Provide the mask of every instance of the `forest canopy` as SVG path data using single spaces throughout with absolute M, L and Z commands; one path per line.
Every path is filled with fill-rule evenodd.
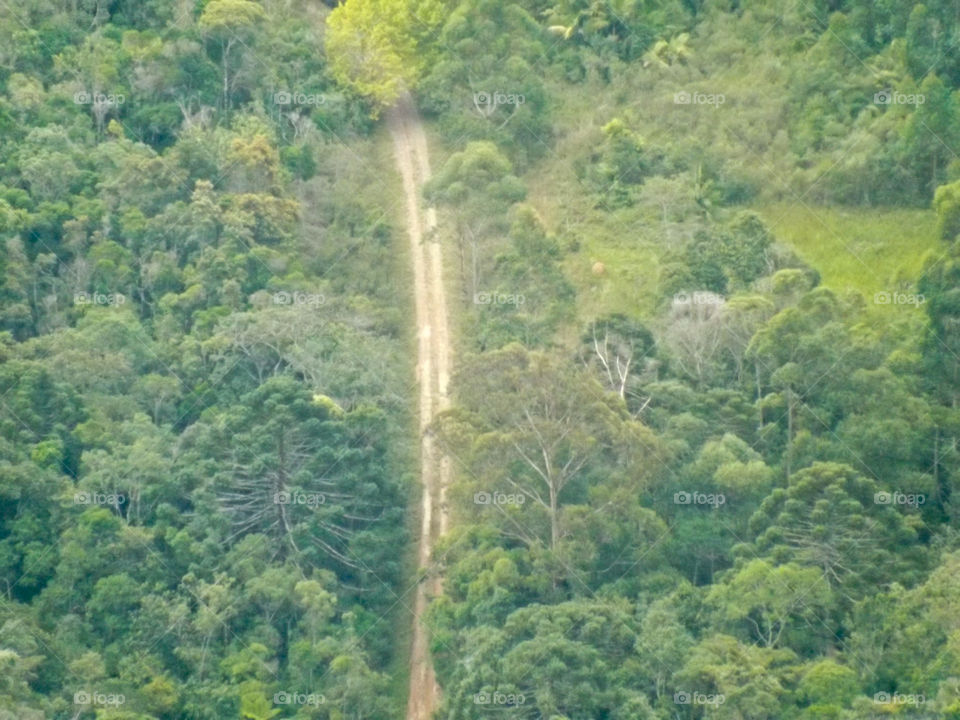
M 406 710 L 412 623 L 423 621 L 439 691 L 434 717 L 452 720 L 868 720 L 891 717 L 960 719 L 960 453 L 960 14 L 956 1 L 624 0 L 347 0 L 334 6 L 297 0 L 30 0 L 0 6 L 0 720 L 387 720 Z M 450 402 L 419 424 L 415 274 L 396 137 L 405 103 L 418 110 L 433 160 L 413 201 L 431 209 L 423 241 L 440 254 L 451 326 Z M 450 482 L 441 499 L 450 524 L 425 564 L 419 559 L 422 442 L 445 453 Z M 434 581 L 423 617 L 414 619 L 412 591 Z

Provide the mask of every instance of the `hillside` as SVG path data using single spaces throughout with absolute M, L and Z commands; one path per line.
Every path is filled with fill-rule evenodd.
M 292 0 L 26 1 L 0 13 L 0 720 L 505 720 L 873 720 L 877 718 L 960 718 L 958 439 L 960 428 L 960 6 L 956 1 L 752 0 L 350 0 L 329 4 Z

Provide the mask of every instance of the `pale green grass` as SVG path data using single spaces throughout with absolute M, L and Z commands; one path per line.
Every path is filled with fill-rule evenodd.
M 581 140 L 575 136 L 561 143 L 556 153 L 542 159 L 524 178 L 529 190 L 528 201 L 538 212 L 550 232 L 554 233 L 565 250 L 563 265 L 566 275 L 577 290 L 576 327 L 570 330 L 575 334 L 592 319 L 614 312 L 640 317 L 651 317 L 657 300 L 660 250 L 655 244 L 656 226 L 639 206 L 612 211 L 595 205 L 596 196 L 578 182 L 564 148 Z M 595 272 L 598 263 L 602 264 L 603 272 Z
M 924 257 L 938 247 L 935 228 L 935 215 L 931 210 L 911 209 L 815 207 L 795 204 L 777 204 L 757 208 L 777 239 L 793 249 L 805 261 L 820 272 L 823 285 L 837 292 L 856 290 L 869 299 L 877 292 L 894 290 L 915 283 L 922 273 Z
M 640 317 L 649 317 L 659 296 L 658 287 L 659 261 L 655 249 L 641 237 L 641 232 L 631 232 L 629 224 L 615 222 L 616 216 L 605 216 L 601 212 L 586 219 L 574 229 L 579 248 L 565 257 L 564 264 L 567 275 L 578 291 L 577 317 L 581 325 L 596 317 L 615 312 Z M 602 266 L 603 272 L 595 275 L 594 268 L 599 262 Z

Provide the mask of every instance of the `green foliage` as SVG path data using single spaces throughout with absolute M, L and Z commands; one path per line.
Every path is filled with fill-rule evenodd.
M 273 100 L 281 90 L 321 96 L 330 86 L 319 51 L 319 28 L 303 24 L 302 8 L 217 0 L 183 13 L 166 3 L 81 4 L 63 12 L 29 6 L 17 22 L 24 40 L 1 87 L 0 106 L 18 125 L 0 141 L 0 395 L 0 594 L 0 716 L 46 720 L 80 714 L 120 720 L 283 716 L 286 709 L 273 700 L 276 691 L 323 694 L 331 711 L 379 719 L 392 715 L 383 674 L 397 651 L 391 634 L 367 632 L 389 610 L 403 566 L 406 455 L 397 442 L 407 427 L 394 290 L 362 270 L 392 237 L 376 200 L 350 189 L 368 179 L 322 147 L 322 134 L 364 129 L 360 102 L 341 98 L 321 119 Z M 126 698 L 122 705 L 73 706 L 74 694 L 84 691 Z M 304 209 L 298 194 L 337 198 L 336 208 L 321 201 Z M 340 277 L 323 279 L 334 264 Z
M 408 0 L 352 0 L 339 5 L 327 19 L 326 51 L 331 73 L 336 80 L 372 102 L 376 112 L 394 102 L 404 90 L 416 84 L 427 58 L 425 46 L 418 42 L 419 37 L 429 37 L 439 21 L 442 6 L 441 2 L 413 3 Z
M 459 3 L 443 24 L 437 44 L 438 57 L 423 79 L 422 90 L 425 109 L 438 116 L 443 133 L 452 140 L 489 140 L 503 147 L 517 165 L 526 167 L 529 158 L 541 156 L 550 137 L 546 89 L 538 69 L 546 59 L 544 31 L 522 5 L 503 0 L 468 0 Z
M 446 145 L 424 199 L 439 210 L 438 234 L 458 291 L 454 401 L 427 434 L 449 452 L 453 481 L 442 498 L 453 521 L 436 554 L 444 580 L 425 617 L 444 700 L 437 717 L 825 719 L 912 715 L 910 703 L 876 701 L 877 693 L 923 696 L 929 716 L 960 718 L 957 525 L 960 347 L 957 12 L 953 1 L 689 1 L 348 0 L 334 8 L 300 1 L 87 2 L 0 7 L 0 718 L 136 720 L 396 717 L 404 649 L 394 626 L 409 627 L 403 595 L 411 450 L 408 294 L 389 211 L 396 200 L 378 115 L 409 89 Z M 123 693 L 122 707 L 74 706 L 75 692 Z M 321 693 L 325 702 L 295 707 L 274 702 L 276 692 Z
M 233 54 L 237 45 L 247 50 L 259 25 L 266 17 L 263 8 L 254 0 L 212 0 L 204 9 L 198 21 L 198 27 L 219 43 L 220 62 L 222 67 L 222 102 L 225 109 L 230 107 L 236 81 L 234 71 L 237 60 Z
M 951 184 L 939 187 L 935 193 L 933 203 L 937 216 L 937 231 L 941 242 L 952 243 L 960 236 L 960 180 Z
M 483 285 L 489 278 L 492 254 L 490 246 L 497 235 L 508 229 L 507 216 L 510 206 L 526 197 L 526 188 L 514 174 L 510 160 L 491 142 L 469 142 L 463 151 L 453 154 L 441 170 L 424 188 L 424 195 L 429 202 L 456 209 L 455 226 L 462 286 L 467 297 L 474 298 L 484 290 Z
M 635 634 L 633 619 L 624 603 L 580 600 L 550 606 L 532 605 L 512 613 L 501 628 L 479 627 L 467 637 L 461 651 L 478 659 L 470 668 L 459 669 L 448 681 L 451 691 L 444 702 L 444 716 L 454 718 L 486 718 L 483 705 L 491 701 L 505 706 L 508 713 L 534 712 L 544 717 L 573 716 L 602 716 L 643 719 L 655 717 L 645 696 L 633 688 L 638 668 L 632 649 Z
M 794 249 L 802 259 L 818 271 L 825 286 L 840 293 L 853 289 L 859 291 L 870 301 L 877 292 L 889 291 L 923 275 L 924 256 L 936 247 L 937 241 L 934 215 L 927 210 L 836 207 L 816 207 L 778 204 L 761 210 L 760 214 L 768 224 L 776 224 L 776 233 L 780 240 Z
M 778 711 L 787 695 L 788 665 L 794 658 L 792 652 L 742 644 L 729 635 L 715 634 L 703 639 L 691 652 L 678 677 L 695 687 L 704 688 L 700 692 L 707 697 L 723 695 L 722 712 L 726 717 L 758 720 Z
M 793 624 L 815 627 L 831 601 L 831 594 L 823 575 L 817 568 L 806 568 L 790 563 L 774 567 L 760 558 L 750 562 L 730 576 L 729 581 L 714 585 L 707 600 L 716 605 L 720 616 L 726 621 L 738 622 L 750 629 L 750 640 L 766 647 L 774 647 L 780 644 L 784 632 Z
M 831 586 L 840 589 L 846 597 L 859 597 L 876 583 L 894 577 L 909 582 L 920 569 L 916 530 L 909 521 L 890 507 L 877 501 L 877 485 L 844 466 L 830 463 L 817 463 L 791 477 L 789 488 L 773 490 L 750 522 L 758 550 L 767 553 L 778 562 L 793 561 L 820 569 Z
M 810 717 L 829 717 L 831 713 L 838 715 L 843 708 L 848 706 L 861 689 L 856 672 L 850 668 L 839 664 L 833 660 L 825 659 L 812 664 L 804 673 L 800 683 L 800 690 L 804 697 L 810 704 L 804 715 Z
M 611 208 L 631 204 L 633 200 L 629 187 L 641 184 L 649 170 L 649 161 L 645 156 L 643 140 L 628 128 L 621 119 L 613 119 L 602 130 L 604 140 L 593 161 L 588 178 Z

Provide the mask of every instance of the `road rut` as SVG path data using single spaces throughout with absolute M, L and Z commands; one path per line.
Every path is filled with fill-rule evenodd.
M 420 471 L 422 484 L 421 519 L 418 542 L 418 565 L 428 570 L 426 578 L 418 585 L 414 602 L 407 720 L 429 720 L 439 701 L 439 690 L 429 652 L 428 637 L 422 619 L 430 597 L 438 594 L 441 588 L 439 575 L 430 567 L 432 552 L 436 539 L 447 530 L 446 492 L 449 485 L 450 460 L 439 451 L 427 430 L 434 417 L 449 406 L 449 383 L 451 368 L 451 352 L 441 248 L 435 233 L 437 218 L 434 208 L 423 208 L 420 191 L 430 177 L 428 146 L 420 118 L 410 96 L 406 94 L 386 113 L 406 202 L 406 220 L 413 269 L 415 310 L 417 334 L 417 378 L 419 386 Z

